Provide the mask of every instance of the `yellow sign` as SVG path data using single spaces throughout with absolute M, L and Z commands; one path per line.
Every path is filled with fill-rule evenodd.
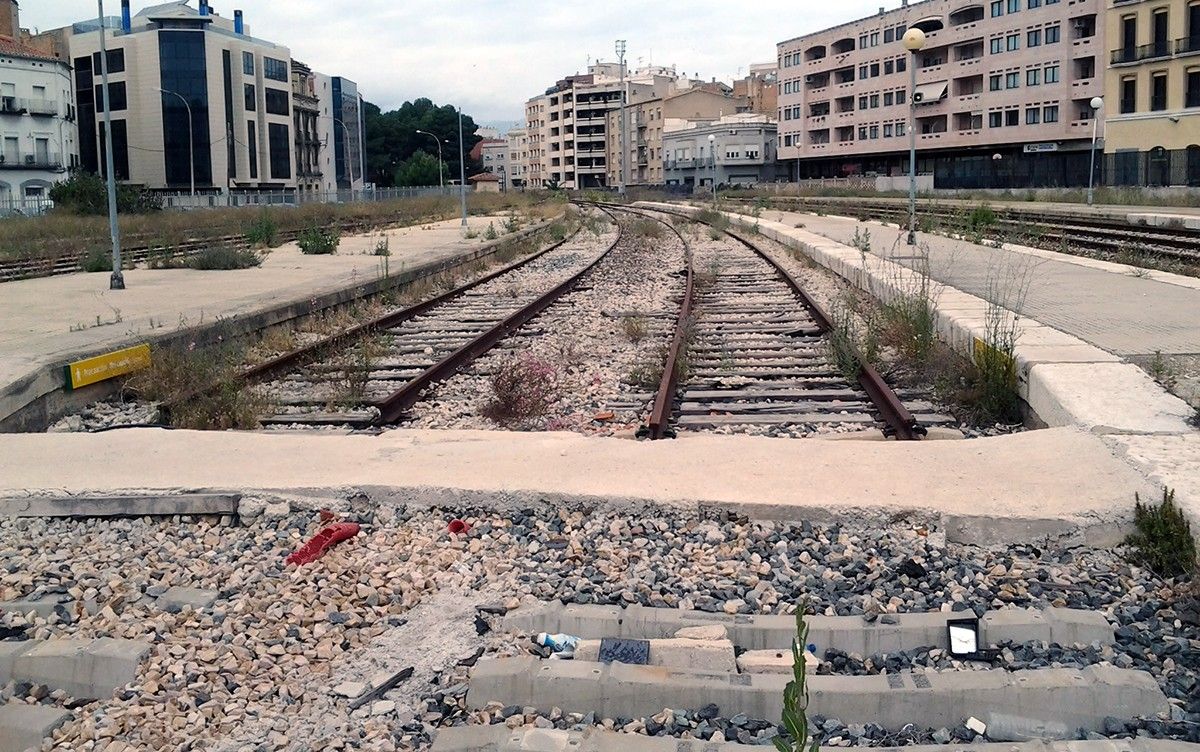
M 66 366 L 66 378 L 69 389 L 77 389 L 146 368 L 151 364 L 151 353 L 149 343 L 71 363 Z

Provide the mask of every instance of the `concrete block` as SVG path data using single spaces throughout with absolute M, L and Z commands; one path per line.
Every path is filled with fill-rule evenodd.
M 100 699 L 110 696 L 114 690 L 135 680 L 141 660 L 150 651 L 150 644 L 142 641 L 107 638 L 99 638 L 92 640 L 58 639 L 38 643 L 14 657 L 11 679 L 43 684 L 53 689 L 61 689 L 76 699 Z
M 239 495 L 199 494 L 181 494 L 177 495 L 73 498 L 38 497 L 0 498 L 0 516 L 17 517 L 97 517 L 197 515 L 219 515 L 236 514 Z
M 748 651 L 737 657 L 737 666 L 740 673 L 749 674 L 783 674 L 792 675 L 794 668 L 791 652 L 782 650 Z M 806 668 L 811 672 L 815 672 L 820 664 L 819 659 L 810 652 L 806 650 L 804 654 Z
M 716 624 L 697 627 L 685 627 L 680 629 L 675 632 L 674 637 L 679 639 L 698 640 L 724 640 L 728 639 L 728 632 L 724 625 Z
M 1027 402 L 1043 422 L 1052 427 L 1076 425 L 1085 430 L 1103 434 L 1186 434 L 1194 430 L 1187 422 L 1195 412 L 1181 399 L 1165 391 L 1146 372 L 1134 365 L 1125 363 L 1046 363 L 1033 366 L 1029 373 Z
M 23 752 L 30 748 L 40 749 L 43 739 L 73 717 L 71 713 L 56 707 L 13 702 L 0 706 L 0 752 Z
M 503 618 L 505 630 L 527 633 L 547 632 L 572 634 L 588 641 L 610 637 L 657 640 L 670 637 L 687 626 L 723 627 L 734 645 L 745 650 L 789 651 L 795 632 L 795 618 L 788 615 L 732 615 L 632 606 L 625 609 L 608 606 L 542 604 L 513 611 Z M 937 612 L 897 615 L 891 625 L 879 620 L 869 624 L 859 617 L 838 617 L 810 616 L 809 643 L 816 645 L 818 657 L 830 647 L 864 656 L 924 647 L 948 648 L 947 620 L 958 615 Z M 1020 642 L 1045 638 L 1066 645 L 1097 641 L 1108 644 L 1113 641 L 1113 632 L 1102 615 L 1060 609 L 1050 613 L 1011 608 L 995 619 L 1000 638 Z M 983 638 L 991 640 L 991 633 L 985 632 Z
M 13 679 L 13 674 L 16 658 L 39 643 L 33 641 L 0 641 L 0 685 L 4 684 Z
M 46 618 L 53 614 L 56 606 L 63 606 L 69 609 L 73 606 L 73 600 L 69 595 L 61 593 L 44 594 L 27 598 L 4 602 L 0 602 L 0 613 L 18 613 L 26 616 L 31 612 L 42 618 Z
M 952 727 L 968 717 L 1000 713 L 1035 721 L 1062 723 L 1073 729 L 1103 731 L 1105 718 L 1151 717 L 1169 711 L 1168 703 L 1154 678 L 1146 673 L 1096 665 L 1083 670 L 1056 669 L 1016 672 L 999 670 L 880 676 L 816 676 L 809 679 L 810 713 L 839 718 L 844 723 L 876 723 L 892 729 L 908 723 L 934 727 Z M 610 665 L 577 661 L 540 661 L 530 656 L 481 662 L 473 672 L 467 702 L 475 710 L 493 701 L 548 710 L 556 706 L 568 712 L 594 712 L 605 717 L 641 717 L 655 714 L 665 707 L 700 707 L 713 702 L 725 714 L 743 713 L 755 718 L 779 718 L 786 675 L 756 674 L 712 675 L 673 670 L 655 666 Z
M 737 671 L 733 643 L 728 640 L 699 640 L 670 638 L 649 640 L 649 665 L 691 670 L 698 672 L 732 673 Z M 601 640 L 581 640 L 575 654 L 575 660 L 588 661 L 599 661 Z
M 194 610 L 199 611 L 210 607 L 215 601 L 219 593 L 215 590 L 179 587 L 171 587 L 157 599 L 156 605 L 162 609 L 190 607 Z
M 563 731 L 543 729 L 509 729 L 502 725 L 445 728 L 439 731 L 432 746 L 432 752 L 751 752 L 765 748 L 757 745 L 744 745 L 733 742 L 717 743 L 700 743 L 668 737 L 649 737 L 592 727 L 581 731 Z M 907 752 L 1197 752 L 1197 745 L 1173 741 L 1138 738 L 1090 741 L 1049 741 L 1039 740 L 1022 743 L 992 743 L 912 746 L 903 748 Z

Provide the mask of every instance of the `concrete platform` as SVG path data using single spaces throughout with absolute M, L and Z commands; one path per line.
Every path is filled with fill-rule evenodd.
M 56 707 L 12 702 L 0 706 L 0 752 L 24 752 L 30 748 L 40 749 L 42 740 L 73 717 L 71 713 Z
M 260 268 L 226 271 L 132 269 L 125 273 L 127 290 L 109 291 L 107 274 L 81 273 L 3 283 L 0 294 L 0 427 L 44 396 L 63 386 L 62 363 L 143 342 L 164 343 L 215 340 L 214 325 L 250 331 L 343 303 L 441 267 L 454 260 L 471 257 L 494 245 L 481 239 L 489 223 L 503 222 L 503 217 L 471 217 L 468 224 L 480 237 L 466 239 L 457 220 L 387 231 L 391 256 L 385 260 L 372 254 L 381 233 L 343 237 L 336 255 L 305 256 L 293 242 L 272 250 Z
M 611 637 L 654 640 L 672 637 L 681 628 L 712 624 L 724 627 L 734 645 L 746 650 L 789 650 L 795 635 L 795 618 L 788 615 L 734 615 L 634 606 L 625 608 L 605 606 L 551 603 L 517 609 L 502 618 L 505 630 L 526 633 L 544 632 L 569 634 L 589 640 Z M 948 648 L 947 621 L 963 614 L 937 612 L 933 613 L 894 615 L 894 623 L 866 622 L 860 617 L 809 616 L 809 643 L 816 645 L 818 656 L 831 648 L 862 656 L 928 647 Z M 1066 646 L 1113 643 L 1114 631 L 1102 613 L 1054 608 L 1041 611 L 1014 608 L 987 612 L 981 620 L 981 648 L 1006 642 L 1021 643 L 1034 640 Z M 588 656 L 576 654 L 579 659 L 588 660 Z
M 527 728 L 511 729 L 501 725 L 447 728 L 439 730 L 430 752 L 608 752 L 747 752 L 774 748 L 769 746 L 740 744 L 733 742 L 713 743 L 664 737 L 653 737 L 609 731 L 596 727 L 577 732 Z M 1200 752 L 1200 746 L 1183 742 L 1137 738 L 1126 740 L 1081 741 L 1035 741 L 1020 743 L 994 743 L 925 745 L 896 748 L 881 747 L 871 748 L 877 752 Z
M 923 442 L 800 441 L 759 437 L 703 435 L 652 443 L 560 433 L 398 430 L 375 437 L 312 433 L 226 433 L 133 429 L 99 434 L 20 434 L 0 437 L 0 496 L 118 493 L 163 489 L 262 491 L 346 498 L 347 487 L 368 494 L 374 503 L 519 505 L 570 503 L 638 510 L 648 503 L 680 507 L 688 512 L 729 509 L 762 519 L 879 522 L 905 509 L 932 522 L 953 521 L 960 540 L 1001 543 L 1010 530 L 1026 542 L 1078 535 L 1074 543 L 1113 544 L 1125 534 L 1120 523 L 1131 515 L 1134 493 L 1152 497 L 1157 491 L 1097 437 L 1074 429 L 1054 429 L 973 441 Z M 988 525 L 995 518 L 1021 521 L 1010 527 Z
M 999 714 L 1062 729 L 1073 738 L 1077 730 L 1103 732 L 1105 718 L 1153 718 L 1170 707 L 1155 679 L 1148 673 L 1095 665 L 1085 669 L 1044 669 L 1014 672 L 992 670 L 857 676 L 812 676 L 807 681 L 810 697 L 809 714 L 836 718 L 844 724 L 876 723 L 887 728 L 898 728 L 909 723 L 936 728 L 955 726 L 970 716 L 985 720 Z M 752 718 L 775 719 L 781 716 L 783 691 L 791 677 L 777 674 L 710 674 L 680 671 L 651 666 L 540 660 L 532 656 L 481 661 L 472 671 L 467 707 L 478 710 L 493 701 L 549 712 L 555 706 L 566 712 L 593 713 L 606 718 L 650 716 L 667 708 L 697 708 L 714 703 L 725 717 L 741 712 Z

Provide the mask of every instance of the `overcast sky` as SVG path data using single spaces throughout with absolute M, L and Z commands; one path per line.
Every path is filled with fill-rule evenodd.
M 365 97 L 387 110 L 423 95 L 439 103 L 460 104 L 482 124 L 523 120 L 523 103 L 564 76 L 585 70 L 590 59 L 613 60 L 614 39 L 628 39 L 628 61 L 678 66 L 681 72 L 730 81 L 752 63 L 772 61 L 779 41 L 877 12 L 879 0 L 746 0 L 605 0 L 589 3 L 534 0 L 212 0 L 216 11 L 229 17 L 236 6 L 244 10 L 253 35 L 290 47 L 293 56 L 322 72 L 357 81 Z M 94 0 L 21 0 L 24 27 L 55 28 L 95 15 Z M 106 13 L 119 15 L 120 0 L 105 0 Z M 134 13 L 154 2 L 133 0 Z M 889 0 L 887 7 L 899 6 L 898 0 Z

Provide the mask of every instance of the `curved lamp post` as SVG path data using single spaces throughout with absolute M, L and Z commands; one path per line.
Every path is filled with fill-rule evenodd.
M 919 28 L 909 28 L 902 38 L 903 45 L 911 54 L 910 66 L 911 74 L 911 86 L 909 94 L 910 110 L 910 164 L 909 209 L 910 217 L 907 244 L 911 246 L 916 246 L 916 110 L 917 102 L 915 97 L 917 81 L 917 53 L 924 47 L 926 40 L 926 34 Z
M 1094 205 L 1094 193 L 1097 139 L 1098 133 L 1098 125 L 1100 114 L 1104 103 L 1102 97 L 1094 97 L 1090 102 L 1090 106 L 1093 111 L 1093 129 L 1091 149 L 1091 158 L 1089 174 L 1089 183 L 1087 199 L 1087 204 L 1090 206 Z
M 442 141 L 434 134 L 418 129 L 414 133 L 425 135 L 433 139 L 437 145 L 439 165 L 439 185 L 441 193 L 445 194 L 444 175 L 444 164 L 442 154 Z

